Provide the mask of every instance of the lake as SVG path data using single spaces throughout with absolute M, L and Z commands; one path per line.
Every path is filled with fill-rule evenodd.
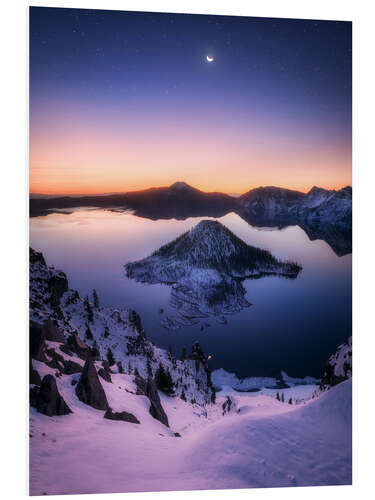
M 221 367 L 242 377 L 254 375 L 272 376 L 282 369 L 292 376 L 320 376 L 329 355 L 351 335 L 352 313 L 351 279 L 352 275 L 351 255 L 338 257 L 326 242 L 321 240 L 311 241 L 299 226 L 283 228 L 254 228 L 233 212 L 217 219 L 248 244 L 269 250 L 278 259 L 296 261 L 303 267 L 302 272 L 293 280 L 273 276 L 243 281 L 247 292 L 246 299 L 254 305 L 228 318 L 228 325 L 220 325 L 209 319 L 210 326 L 201 332 L 200 326 L 185 327 L 176 331 L 167 330 L 160 325 L 160 320 L 172 310 L 169 306 L 170 287 L 166 285 L 146 285 L 126 278 L 123 267 L 127 262 L 144 258 L 163 245 L 208 217 L 151 221 L 128 212 L 88 208 L 76 208 L 71 214 L 55 213 L 30 219 L 30 246 L 43 253 L 48 264 L 67 273 L 70 288 L 77 289 L 82 297 L 92 293 L 93 288 L 97 290 L 101 306 L 128 306 L 140 313 L 148 338 L 161 347 L 170 348 L 177 356 L 185 345 L 189 350 L 192 342 L 199 341 L 206 354 L 212 354 L 211 365 L 213 369 Z

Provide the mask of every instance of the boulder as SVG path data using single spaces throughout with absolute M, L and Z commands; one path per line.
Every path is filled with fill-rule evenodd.
M 59 328 L 56 321 L 51 319 L 52 318 L 48 318 L 45 322 L 42 327 L 45 337 L 46 340 L 63 343 L 65 342 L 65 339 L 63 331 Z
M 109 372 L 107 373 L 112 373 L 108 360 L 102 360 L 102 365 L 105 371 Z
M 30 357 L 29 364 L 29 383 L 31 384 L 38 385 L 38 387 L 41 383 L 41 378 L 37 370 L 33 367 L 31 358 Z
M 150 406 L 149 411 L 152 417 L 156 419 L 169 428 L 168 418 L 162 406 L 156 385 L 154 380 L 150 377 L 146 380 L 139 376 L 135 376 L 135 381 L 137 388 L 136 394 L 143 395 L 147 396 L 150 402 Z
M 140 424 L 139 420 L 132 414 L 125 411 L 119 412 L 113 412 L 111 408 L 108 408 L 104 416 L 104 418 L 112 420 L 123 421 L 131 423 Z
M 36 251 L 30 247 L 29 250 L 29 258 L 30 264 L 34 264 L 39 263 L 43 266 L 46 266 L 46 263 L 42 253 Z
M 84 403 L 91 406 L 96 409 L 101 410 L 108 410 L 108 402 L 103 388 L 100 382 L 94 363 L 92 359 L 87 359 L 83 369 L 83 371 L 79 381 L 76 387 L 76 396 Z
M 91 351 L 90 347 L 81 340 L 76 334 L 71 334 L 73 335 L 70 335 L 67 341 L 68 348 L 79 357 L 84 360 L 86 360 L 91 357 Z
M 82 366 L 79 364 L 73 361 L 69 360 L 64 360 L 63 365 L 64 363 L 64 368 L 63 372 L 67 375 L 75 374 L 77 373 L 81 373 L 83 370 Z
M 60 302 L 62 296 L 68 289 L 68 281 L 65 273 L 60 271 L 56 271 L 51 277 L 48 282 L 48 291 L 50 294 L 50 302 L 52 306 L 57 306 Z
M 64 370 L 64 357 L 59 354 L 52 348 L 48 349 L 46 349 L 46 354 L 52 359 L 46 362 L 47 366 L 48 366 L 54 369 L 58 369 L 61 372 L 65 371 Z
M 46 359 L 45 352 L 45 336 L 41 325 L 33 321 L 30 321 L 29 332 L 30 339 L 29 343 L 30 353 L 30 357 L 35 359 L 39 361 L 45 362 L 47 358 Z
M 72 351 L 69 347 L 68 345 L 64 344 L 60 346 L 60 350 L 66 354 L 70 356 L 73 356 L 74 353 Z
M 34 386 L 30 392 L 30 404 L 37 409 L 37 411 L 48 416 L 53 416 L 64 415 L 72 413 L 70 409 L 58 391 L 55 378 L 51 375 L 45 375 L 42 381 L 40 387 Z
M 100 368 L 98 371 L 98 375 L 102 378 L 107 382 L 111 383 L 112 381 L 111 377 L 110 372 L 106 371 L 104 368 Z

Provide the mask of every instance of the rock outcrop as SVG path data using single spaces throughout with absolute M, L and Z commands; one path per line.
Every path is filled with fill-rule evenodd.
M 45 353 L 46 346 L 45 345 L 45 334 L 41 325 L 33 321 L 30 321 L 29 330 L 30 338 L 29 336 L 29 341 L 30 357 L 36 360 L 43 362 L 47 360 Z
M 335 353 L 328 359 L 321 382 L 320 388 L 324 390 L 334 386 L 352 377 L 352 337 L 349 337 L 348 341 L 338 347 Z
M 78 337 L 78 335 L 74 334 L 70 336 L 69 337 L 67 341 L 67 345 L 71 352 L 75 353 L 79 357 L 83 360 L 86 360 L 91 357 L 91 350 L 89 346 Z
M 30 357 L 29 364 L 29 383 L 33 385 L 38 385 L 38 387 L 41 383 L 41 378 L 37 370 L 33 367 L 31 358 Z
M 58 391 L 55 378 L 51 375 L 45 375 L 42 381 L 40 387 L 36 386 L 31 389 L 30 394 L 30 404 L 37 409 L 37 411 L 48 416 L 53 416 L 66 415 L 72 412 Z
M 64 366 L 64 374 L 69 375 L 73 374 L 80 373 L 84 370 L 83 369 L 81 365 L 73 361 L 69 360 L 64 360 L 63 364 Z
M 162 406 L 156 385 L 153 379 L 149 377 L 147 381 L 143 378 L 139 376 L 135 376 L 135 382 L 137 386 L 137 395 L 146 395 L 150 402 L 150 406 L 149 411 L 152 417 L 159 421 L 163 424 L 169 427 L 168 417 L 164 410 Z
M 104 380 L 109 383 L 113 382 L 112 381 L 111 377 L 110 372 L 104 369 L 105 368 L 100 368 L 98 371 L 98 375 Z
M 52 320 L 51 318 L 48 318 L 44 323 L 42 327 L 45 337 L 45 339 L 51 341 L 55 342 L 64 343 L 65 341 L 65 337 L 63 331 L 58 326 L 56 320 Z
M 83 371 L 76 387 L 76 396 L 84 403 L 91 406 L 96 409 L 101 410 L 107 410 L 109 406 L 107 400 L 106 395 L 99 379 L 94 363 L 92 359 L 87 359 L 83 369 Z
M 113 412 L 111 408 L 108 408 L 105 414 L 104 413 L 104 418 L 112 420 L 121 421 L 138 424 L 140 424 L 139 420 L 132 414 L 125 411 L 117 412 Z

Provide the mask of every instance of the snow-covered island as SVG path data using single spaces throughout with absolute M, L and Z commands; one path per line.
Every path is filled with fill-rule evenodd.
M 132 309 L 101 308 L 99 295 L 94 291 L 92 298 L 81 298 L 77 291 L 70 289 L 65 273 L 48 267 L 42 254 L 30 249 L 30 494 L 35 495 L 264 487 L 351 484 L 351 341 L 341 346 L 329 359 L 321 384 L 310 378 L 294 379 L 283 373 L 274 390 L 267 387 L 276 381 L 260 377 L 241 380 L 223 370 L 211 373 L 204 353 L 198 344 L 194 344 L 190 353 L 182 352 L 179 358 L 148 341 L 139 315 Z M 316 387 L 313 395 L 301 394 L 301 389 L 308 391 L 311 384 Z M 256 386 L 264 388 L 256 392 L 250 390 Z
M 302 268 L 296 263 L 278 261 L 270 252 L 248 245 L 217 220 L 203 220 L 190 230 L 159 249 L 147 258 L 125 264 L 125 270 L 127 277 L 140 282 L 152 284 L 163 283 L 171 286 L 171 305 L 177 312 L 177 316 L 163 318 L 162 323 L 166 328 L 176 329 L 182 326 L 196 324 L 203 319 L 213 315 L 219 323 L 226 323 L 225 316 L 237 312 L 251 305 L 245 298 L 245 289 L 242 284 L 242 280 L 258 278 L 269 275 L 276 275 L 293 279 L 297 277 Z

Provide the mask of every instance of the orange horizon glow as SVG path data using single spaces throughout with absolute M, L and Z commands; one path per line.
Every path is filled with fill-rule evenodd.
M 94 189 L 83 191 L 79 189 L 67 191 L 43 191 L 39 190 L 29 191 L 30 195 L 37 195 L 54 196 L 58 197 L 63 196 L 94 196 L 123 194 L 129 192 L 145 190 L 152 188 L 165 188 L 178 181 L 177 179 L 169 183 L 157 185 L 152 185 L 136 186 L 129 188 L 119 189 L 117 185 L 116 188 L 100 191 Z M 239 196 L 253 189 L 261 187 L 269 187 L 271 186 L 307 193 L 315 186 L 328 190 L 335 190 L 337 191 L 347 186 L 353 187 L 352 186 L 351 182 L 338 185 L 320 185 L 316 184 L 302 187 L 296 186 L 270 184 L 254 185 L 249 185 L 241 192 L 228 189 L 213 188 L 209 186 L 198 185 L 194 185 L 188 182 L 184 181 L 192 187 L 204 192 L 211 193 L 218 192 L 235 196 Z
M 62 113 L 53 121 L 34 125 L 30 130 L 30 193 L 56 195 L 99 194 L 132 191 L 161 186 L 168 186 L 179 180 L 204 191 L 212 191 L 240 194 L 259 186 L 275 186 L 307 192 L 315 185 L 328 189 L 336 189 L 351 184 L 351 144 L 332 138 L 331 142 L 323 141 L 325 132 L 313 135 L 311 130 L 284 129 L 282 124 L 275 122 L 249 124 L 242 128 L 236 123 L 220 120 L 214 129 L 203 122 L 193 124 L 177 122 L 170 117 L 156 126 L 152 119 L 140 122 L 101 123 L 88 117 L 66 116 Z

